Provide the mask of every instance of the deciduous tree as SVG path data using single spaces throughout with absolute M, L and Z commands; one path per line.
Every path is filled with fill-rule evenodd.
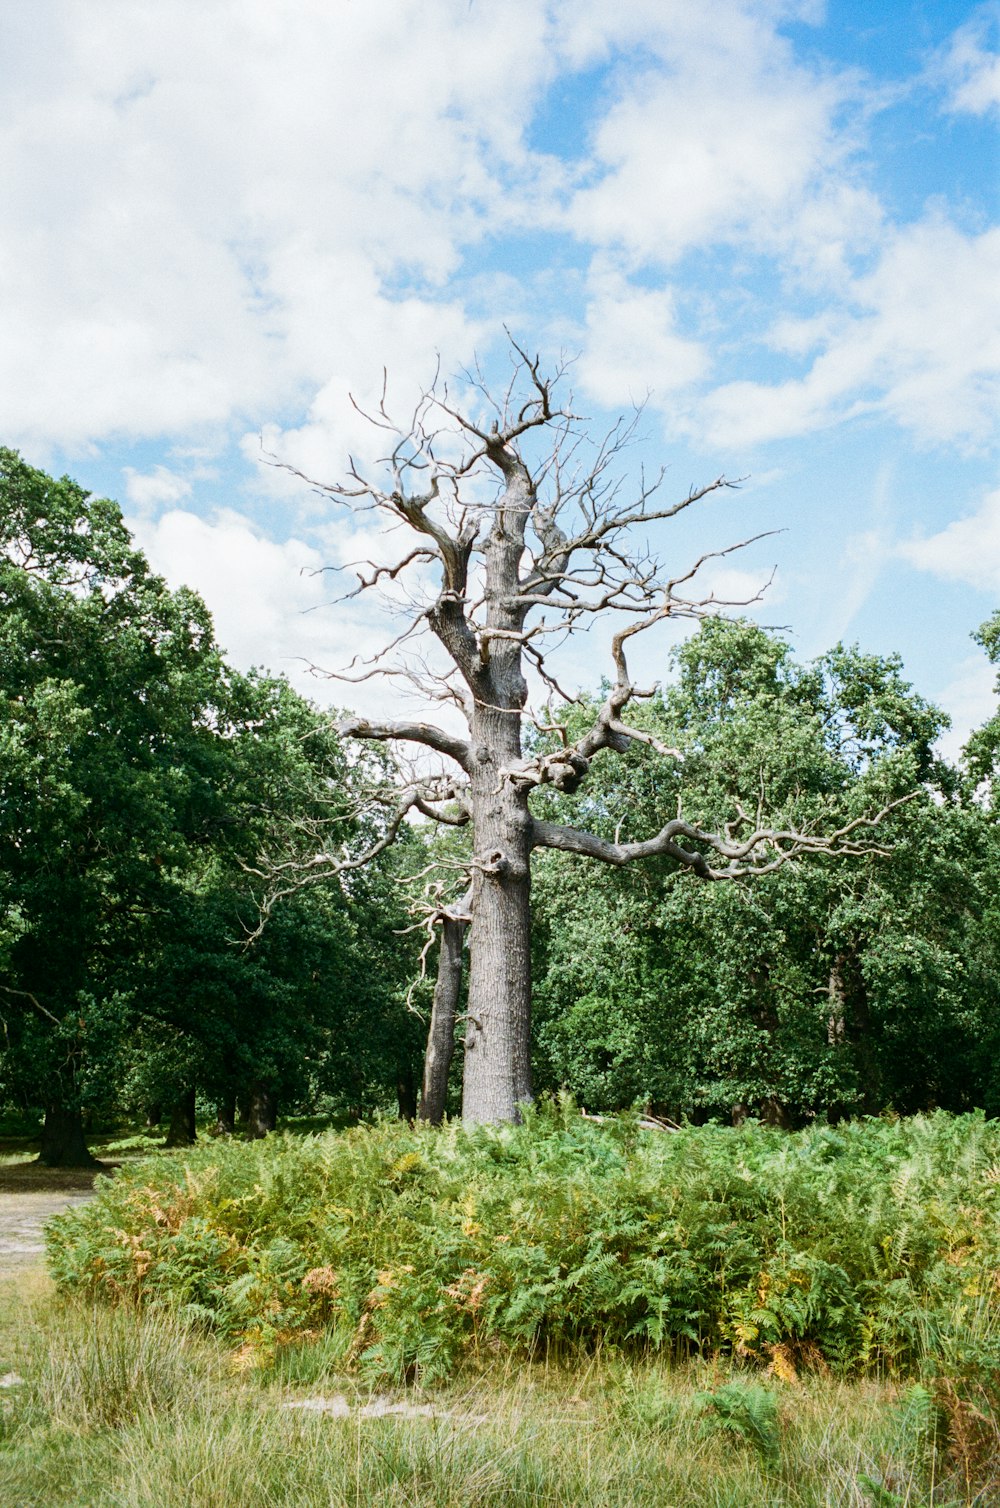
M 232 672 L 219 653 L 206 605 L 190 590 L 170 591 L 133 546 L 116 503 L 92 497 L 69 479 L 54 480 L 5 449 L 0 454 L 0 1073 L 8 1094 L 45 1112 L 42 1155 L 47 1162 L 78 1164 L 88 1159 L 80 1110 L 109 1108 L 127 1080 L 182 1108 L 174 1135 L 190 1137 L 195 1087 L 224 1102 L 256 1086 L 259 1101 L 316 1082 L 377 1101 L 387 1072 L 381 1057 L 409 1046 L 408 1073 L 416 1056 L 402 1002 L 404 965 L 391 929 L 398 923 L 384 877 L 372 870 L 354 884 L 298 897 L 258 946 L 245 947 L 258 916 L 250 865 L 277 826 L 297 833 L 308 851 L 315 829 L 372 846 L 378 826 L 357 829 L 351 772 L 330 723 L 280 680 Z
M 50 1162 L 81 1161 L 84 1153 L 79 1114 L 87 1047 L 121 1038 L 122 967 L 189 844 L 216 815 L 210 772 L 214 736 L 209 722 L 222 670 L 206 608 L 192 592 L 171 592 L 133 547 L 116 504 L 90 496 L 66 477 L 57 482 L 7 450 L 0 452 L 0 911 L 10 940 L 0 983 L 8 1072 L 29 1074 L 46 1113 L 42 1158 Z
M 815 1115 L 994 1104 L 993 1074 L 982 1070 L 996 1052 L 996 993 L 989 922 L 996 840 L 985 812 L 955 800 L 956 774 L 933 751 L 945 719 L 905 682 L 898 659 L 838 647 L 807 666 L 795 662 L 787 644 L 749 623 L 712 619 L 674 651 L 674 673 L 662 693 L 643 709 L 644 727 L 685 754 L 681 763 L 646 747 L 599 768 L 576 796 L 547 795 L 553 819 L 587 822 L 608 837 L 624 819 L 652 823 L 666 796 L 709 826 L 735 804 L 761 800 L 784 826 L 838 824 L 917 788 L 920 794 L 886 818 L 883 835 L 894 851 L 780 869 L 749 886 L 688 885 L 663 860 L 607 877 L 564 855 L 545 855 L 534 873 L 537 1059 L 545 1086 L 568 1085 L 586 1105 L 603 1110 L 646 1099 L 669 1116 L 752 1114 L 787 1124 Z M 566 713 L 573 730 L 588 714 L 576 707 Z
M 387 456 L 373 476 L 352 463 L 344 480 L 312 484 L 353 514 L 368 513 L 409 537 L 394 557 L 361 565 L 351 597 L 391 585 L 396 598 L 407 593 L 412 612 L 400 634 L 366 665 L 356 665 L 347 677 L 391 676 L 452 710 L 452 721 L 347 719 L 340 728 L 354 738 L 416 747 L 444 759 L 447 769 L 428 782 L 410 778 L 399 809 L 472 824 L 470 955 L 462 1117 L 471 1122 L 511 1120 L 531 1094 L 530 1043 L 531 860 L 536 849 L 561 849 L 614 866 L 660 857 L 706 881 L 731 880 L 773 871 L 800 855 L 865 849 L 877 815 L 864 814 L 827 829 L 776 826 L 758 805 L 737 803 L 716 828 L 706 826 L 677 809 L 665 812 L 656 830 L 633 837 L 631 822 L 611 837 L 534 815 L 531 797 L 546 788 L 572 792 L 585 781 L 594 759 L 658 740 L 628 715 L 630 706 L 653 693 L 636 685 L 627 660 L 633 637 L 673 618 L 701 619 L 726 607 L 698 585 L 700 568 L 731 549 L 708 551 L 682 571 L 664 568 L 651 549 L 649 533 L 730 486 L 722 476 L 671 501 L 662 497 L 662 475 L 626 486 L 614 473 L 635 426 L 622 423 L 594 448 L 580 421 L 558 398 L 559 382 L 514 346 L 514 371 L 507 393 L 497 401 L 475 375 L 469 380 L 470 402 L 457 405 L 446 388 L 428 390 L 405 424 L 395 422 L 384 399 L 371 421 L 386 434 Z M 608 694 L 585 728 L 553 747 L 525 748 L 530 677 L 547 697 L 565 699 L 553 648 L 600 617 L 613 622 Z M 343 857 L 327 856 L 330 869 L 343 867 Z

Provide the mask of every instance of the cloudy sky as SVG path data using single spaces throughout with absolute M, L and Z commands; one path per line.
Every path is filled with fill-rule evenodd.
M 260 458 L 264 452 L 326 478 L 371 444 L 347 395 L 370 401 L 388 369 L 391 398 L 403 406 L 436 369 L 455 372 L 478 355 L 487 373 L 504 368 L 504 325 L 549 361 L 571 355 L 575 405 L 599 431 L 634 401 L 647 404 L 633 464 L 664 462 L 677 494 L 722 472 L 747 480 L 664 548 L 698 552 L 770 528 L 784 531 L 743 556 L 728 585 L 751 588 L 778 569 L 761 620 L 785 625 L 800 655 L 815 655 L 842 637 L 877 652 L 899 651 L 917 688 L 947 706 L 959 736 L 993 709 L 992 673 L 968 635 L 1000 602 L 1000 481 L 996 468 L 1000 381 L 1000 7 L 936 0 L 534 0 L 0 0 L 0 437 L 34 462 L 118 498 L 156 568 L 204 593 L 233 659 L 289 672 L 321 699 L 345 702 L 344 688 L 302 678 L 307 661 L 335 668 L 379 632 L 372 615 L 327 607 L 330 580 L 315 569 L 348 560 L 358 544 L 349 522 Z M 594 656 L 576 674 L 600 675 Z

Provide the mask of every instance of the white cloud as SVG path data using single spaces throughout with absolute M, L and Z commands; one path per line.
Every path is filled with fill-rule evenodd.
M 248 459 L 258 460 L 262 452 L 322 483 L 340 480 L 349 456 L 366 468 L 373 468 L 392 446 L 385 431 L 364 416 L 377 414 L 385 383 L 386 410 L 406 426 L 421 395 L 434 381 L 438 355 L 445 375 L 456 369 L 474 346 L 476 332 L 456 302 L 434 304 L 414 297 L 391 303 L 370 287 L 368 296 L 345 310 L 339 323 L 337 343 L 328 353 L 328 377 L 313 397 L 302 424 L 286 428 L 276 424 L 265 425 L 261 434 L 247 434 L 241 444 Z M 263 479 L 287 491 L 279 472 Z M 486 343 L 488 332 L 479 331 Z
M 576 369 L 583 389 L 600 403 L 609 408 L 630 404 L 641 405 L 648 397 L 653 405 L 703 376 L 709 362 L 703 346 L 676 333 L 675 299 L 671 289 L 652 290 L 637 288 L 607 264 L 597 264 L 591 271 L 586 319 L 587 330 L 585 348 Z
M 127 520 L 139 545 L 172 586 L 186 585 L 200 593 L 213 613 L 218 639 L 232 662 L 242 670 L 264 662 L 268 670 L 285 673 L 311 696 L 323 685 L 307 675 L 311 663 L 337 669 L 351 656 L 346 647 L 358 639 L 359 627 L 354 623 L 352 640 L 337 615 L 322 608 L 333 594 L 329 579 L 318 573 L 325 562 L 315 548 L 296 538 L 279 544 L 266 537 L 241 515 L 227 510 L 209 521 L 183 509 L 171 509 L 156 521 L 135 515 Z M 339 700 L 335 692 L 324 700 Z
M 6 15 L 0 82 L 7 106 L 0 132 L 0 281 L 3 287 L 0 399 L 6 437 L 25 446 L 83 449 L 116 434 L 209 443 L 271 423 L 266 442 L 284 459 L 324 478 L 339 470 L 347 451 L 374 458 L 373 436 L 346 402 L 349 389 L 369 403 L 387 365 L 402 409 L 429 379 L 435 350 L 448 372 L 492 340 L 503 317 L 518 307 L 518 282 L 483 270 L 476 288 L 488 318 L 475 320 L 462 301 L 476 248 L 495 234 L 560 229 L 594 252 L 581 316 L 551 277 L 543 319 L 584 333 L 583 383 L 603 403 L 665 391 L 681 418 L 718 357 L 752 360 L 744 332 L 724 332 L 720 310 L 731 289 L 649 286 L 649 270 L 721 244 L 766 261 L 778 282 L 772 343 L 810 367 L 786 383 L 739 381 L 715 390 L 688 423 L 700 442 L 742 449 L 760 439 L 801 435 L 861 412 L 879 412 L 931 439 L 979 441 L 991 421 L 998 355 L 988 316 L 997 274 L 998 233 L 964 236 L 940 214 L 892 234 L 857 162 L 871 86 L 797 50 L 780 29 L 784 19 L 819 21 L 820 0 L 620 0 L 510 0 L 501 8 L 455 0 L 300 1 L 291 12 L 266 0 L 204 5 L 204 0 L 33 0 Z M 567 166 L 524 145 L 533 110 L 560 74 L 606 65 L 608 70 L 579 129 L 579 158 Z M 982 18 L 958 32 L 949 55 L 955 100 L 978 110 L 991 74 Z M 817 317 L 790 313 L 801 291 L 829 302 Z M 695 334 L 677 318 L 682 296 L 700 302 Z M 181 500 L 147 484 L 145 507 Z M 855 277 L 851 267 L 881 245 L 875 268 Z
M 128 466 L 123 468 L 126 479 L 126 495 L 130 504 L 142 511 L 148 511 L 159 505 L 176 503 L 191 494 L 191 483 L 163 465 L 156 465 L 151 473 L 141 473 Z
M 388 335 L 376 358 L 398 363 L 392 315 L 400 278 L 417 279 L 427 330 L 464 247 L 480 235 L 503 191 L 501 178 L 520 173 L 529 101 L 549 72 L 545 9 L 523 0 L 492 10 L 460 0 L 376 0 L 364 6 L 301 0 L 292 14 L 266 0 L 207 6 L 196 0 L 151 7 L 143 0 L 38 0 L 7 18 L 0 81 L 8 106 L 0 138 L 0 269 L 5 287 L 0 365 L 0 404 L 7 434 L 21 442 L 83 446 L 110 434 L 176 435 L 286 408 L 342 370 L 342 331 L 372 325 Z M 455 323 L 455 304 L 445 297 L 444 323 Z
M 949 91 L 948 106 L 954 112 L 981 115 L 1000 108 L 1000 53 L 988 45 L 990 36 L 1000 31 L 1000 9 L 995 3 L 982 6 L 967 23 L 955 33 L 939 64 L 940 75 Z
M 1000 593 L 1000 488 L 987 495 L 975 513 L 954 521 L 936 535 L 899 544 L 898 553 L 914 566 L 947 580 L 963 582 L 980 590 Z
M 213 616 L 218 640 L 230 662 L 243 671 L 255 665 L 286 676 L 303 695 L 324 705 L 352 708 L 366 715 L 400 714 L 400 688 L 397 682 L 374 679 L 351 685 L 334 673 L 359 672 L 401 627 L 400 611 L 408 606 L 402 593 L 391 590 L 345 604 L 340 600 L 357 585 L 357 575 L 346 567 L 354 562 L 388 558 L 393 553 L 375 529 L 333 529 L 317 544 L 294 538 L 278 543 L 236 511 L 222 510 L 209 520 L 175 507 L 156 520 L 141 514 L 126 519 L 138 545 L 172 587 L 188 585 L 204 599 Z
M 699 3 L 665 5 L 662 0 L 623 0 L 613 8 L 603 0 L 564 0 L 551 6 L 553 25 L 550 45 L 574 69 L 583 69 L 607 59 L 614 50 L 628 51 L 639 46 L 667 59 L 683 48 L 730 44 L 747 46 L 770 34 L 776 24 L 790 19 L 818 25 L 823 19 L 824 0 L 719 0 L 709 9 Z
M 610 10 L 598 0 L 514 0 L 493 9 L 461 0 L 372 0 L 364 6 L 300 0 L 292 16 L 267 0 L 211 5 L 192 0 L 154 7 L 142 0 L 37 0 L 6 17 L 0 84 L 8 106 L 0 138 L 0 271 L 6 292 L 0 353 L 0 412 L 15 443 L 83 449 L 111 435 L 196 438 L 313 407 L 291 445 L 299 455 L 342 456 L 342 394 L 350 387 L 372 390 L 382 361 L 411 385 L 426 380 L 430 355 L 465 361 L 485 339 L 449 286 L 465 255 L 494 230 L 567 227 L 559 205 L 578 174 L 523 145 L 533 108 L 560 71 L 611 63 L 617 96 L 609 109 L 595 103 L 593 164 L 582 121 L 579 172 L 597 167 L 604 177 L 571 200 L 568 224 L 583 238 L 660 259 L 716 236 L 776 237 L 788 254 L 790 223 L 817 267 L 841 259 L 849 225 L 873 218 L 865 193 L 829 179 L 829 162 L 844 154 L 832 117 L 845 92 L 840 81 L 798 64 L 776 24 L 785 17 L 818 20 L 815 4 L 628 0 Z M 669 295 L 652 293 L 651 331 L 636 348 L 639 386 L 675 368 L 678 382 L 700 373 L 700 356 L 673 331 Z M 606 289 L 597 288 L 590 320 L 594 382 L 612 387 L 626 353 L 615 349 Z M 639 317 L 644 301 L 636 291 L 622 315 Z M 511 308 L 491 306 L 492 335 Z
M 570 223 L 581 237 L 626 250 L 638 260 L 669 264 L 694 245 L 733 240 L 788 248 L 794 241 L 796 220 L 817 194 L 826 205 L 825 224 L 808 227 L 806 239 L 830 249 L 830 213 L 835 204 L 838 235 L 857 234 L 852 224 L 860 212 L 866 232 L 872 209 L 868 196 L 828 188 L 828 180 L 850 144 L 850 138 L 834 120 L 850 89 L 844 81 L 796 62 L 790 45 L 776 30 L 764 7 L 720 6 L 661 10 L 648 43 L 658 62 L 621 74 L 621 94 L 596 128 L 593 154 L 600 181 L 577 192 L 569 211 Z
M 740 380 L 720 387 L 706 397 L 694 424 L 710 443 L 736 449 L 764 441 L 803 435 L 864 413 L 884 413 L 924 441 L 976 444 L 991 439 L 1000 406 L 1000 229 L 967 235 L 936 212 L 914 225 L 899 230 L 889 239 L 875 270 L 857 279 L 851 290 L 852 308 L 836 316 L 830 311 L 816 321 L 780 320 L 774 330 L 775 343 L 790 351 L 821 348 L 804 377 L 774 384 Z

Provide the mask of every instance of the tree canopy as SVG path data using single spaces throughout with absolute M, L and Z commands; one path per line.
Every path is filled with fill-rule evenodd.
M 106 1099 L 129 1077 L 154 1099 L 173 1099 L 197 1086 L 224 1101 L 258 1083 L 273 1093 L 302 1086 L 324 1060 L 326 1084 L 352 1090 L 365 1103 L 364 1070 L 329 1042 L 332 1026 L 367 1041 L 372 1014 L 401 999 L 399 947 L 373 957 L 371 932 L 384 940 L 400 913 L 375 875 L 348 894 L 335 884 L 320 895 L 301 895 L 257 945 L 246 946 L 258 917 L 251 866 L 272 832 L 312 822 L 333 825 L 344 840 L 355 825 L 351 773 L 332 725 L 279 680 L 233 672 L 220 653 L 205 604 L 187 588 L 171 591 L 133 547 L 116 504 L 91 497 L 68 479 L 55 481 L 6 450 L 0 454 L 0 1003 L 4 1024 L 3 1072 L 9 1094 L 46 1112 L 43 1155 L 52 1160 L 82 1157 L 79 1112 Z
M 429 724 L 376 724 L 340 714 L 339 725 L 280 678 L 231 668 L 216 642 L 210 615 L 193 592 L 169 589 L 132 543 L 118 506 L 0 450 L 0 1092 L 11 1105 L 44 1113 L 43 1155 L 48 1161 L 87 1157 L 83 1121 L 146 1111 L 169 1120 L 173 1139 L 194 1135 L 195 1098 L 228 1131 L 273 1126 L 277 1105 L 415 1114 L 425 1036 L 422 1114 L 431 1120 L 459 1107 L 451 1051 L 464 1045 L 464 1090 L 471 1119 L 515 1112 L 532 1079 L 542 1089 L 569 1089 L 598 1112 L 637 1103 L 671 1118 L 764 1118 L 782 1126 L 829 1116 L 998 1105 L 998 732 L 995 716 L 971 736 L 964 768 L 950 767 L 935 751 L 945 720 L 907 681 L 899 659 L 840 644 L 808 665 L 785 642 L 714 603 L 671 594 L 636 617 L 633 589 L 595 567 L 609 518 L 626 531 L 653 514 L 647 491 L 631 506 L 595 498 L 558 477 L 568 418 L 548 465 L 530 471 L 517 446 L 557 422 L 548 388 L 529 364 L 533 396 L 490 430 L 454 420 L 473 443 L 469 464 L 443 461 L 437 491 L 454 487 L 441 522 L 437 494 L 354 492 L 383 511 L 401 513 L 444 573 L 438 595 L 413 609 L 475 640 L 478 669 L 455 660 L 439 684 L 465 706 L 468 738 Z M 589 610 L 624 610 L 611 679 L 529 716 L 525 678 L 540 624 L 567 627 Z M 656 688 L 639 690 L 624 658 L 634 626 L 652 627 L 674 606 L 696 620 Z M 408 430 L 396 458 L 401 485 L 431 468 L 441 440 Z M 454 768 L 398 767 L 384 743 L 423 744 Z M 490 1031 L 506 1042 L 471 1098 L 468 1077 Z M 480 478 L 466 508 L 458 486 L 481 465 L 500 475 L 491 501 Z M 470 575 L 457 599 L 453 539 L 466 541 Z M 1000 659 L 998 617 L 979 629 L 979 642 Z M 489 562 L 519 552 L 516 575 L 490 576 Z M 577 537 L 556 521 L 556 503 L 576 510 Z M 640 569 L 612 528 L 618 569 Z M 535 1018 L 519 1013 L 534 978 Z M 471 933 L 471 969 L 463 981 L 463 949 Z M 418 981 L 420 954 L 438 981 Z
M 596 1109 L 641 1100 L 673 1116 L 753 1114 L 785 1124 L 815 1115 L 991 1103 L 995 1093 L 989 1065 L 997 1045 L 995 951 L 988 922 L 997 852 L 995 831 L 980 808 L 960 800 L 956 775 L 933 752 L 945 718 L 905 683 L 899 662 L 839 646 L 810 666 L 797 666 L 786 643 L 748 623 L 706 621 L 675 653 L 675 676 L 646 712 L 649 729 L 684 756 L 669 760 L 648 745 L 595 773 L 585 792 L 549 799 L 610 835 L 623 820 L 648 820 L 668 794 L 707 823 L 737 803 L 761 802 L 798 827 L 846 821 L 851 813 L 916 790 L 883 824 L 889 852 L 783 868 L 746 887 L 695 887 L 661 864 L 604 882 L 553 855 L 536 873 L 540 1081 L 567 1085 Z

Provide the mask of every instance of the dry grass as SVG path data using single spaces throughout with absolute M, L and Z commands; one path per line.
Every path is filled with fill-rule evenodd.
M 319 1341 L 284 1354 L 271 1370 L 237 1374 L 224 1350 L 163 1314 L 92 1308 L 57 1297 L 48 1279 L 34 1273 L 0 1287 L 0 1376 L 13 1372 L 23 1380 L 0 1391 L 0 1501 L 8 1508 L 308 1508 L 525 1508 L 534 1504 L 582 1508 L 893 1508 L 998 1503 L 990 1488 L 965 1486 L 943 1439 L 937 1446 L 897 1385 L 806 1375 L 794 1382 L 742 1373 L 727 1364 L 634 1364 L 609 1355 L 567 1363 L 552 1356 L 526 1366 L 509 1358 L 484 1363 L 430 1394 L 394 1393 L 391 1400 L 433 1404 L 433 1413 L 383 1414 L 360 1408 L 372 1395 Z M 760 1448 L 751 1431 L 721 1417 L 706 1399 L 734 1386 L 766 1391 L 773 1403 L 774 1451 Z M 290 1400 L 340 1391 L 351 1408 L 346 1418 L 287 1408 Z

